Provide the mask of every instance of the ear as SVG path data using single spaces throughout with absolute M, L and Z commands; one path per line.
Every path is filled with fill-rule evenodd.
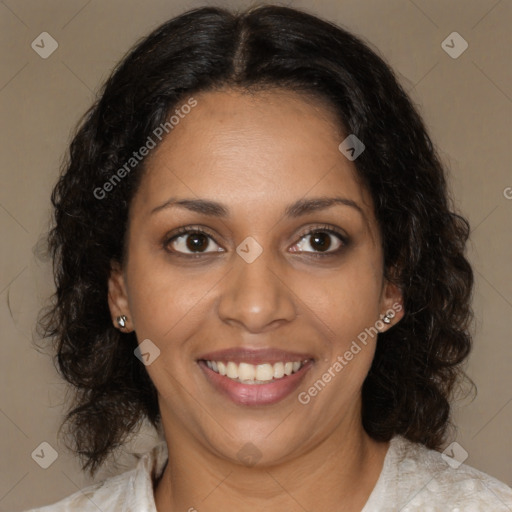
M 401 320 L 404 316 L 403 297 L 402 292 L 399 286 L 385 279 L 381 297 L 381 317 L 388 315 L 391 319 L 391 323 L 385 325 L 383 329 L 379 332 L 384 332 L 388 329 L 391 328 Z
M 124 332 L 130 332 L 134 329 L 133 324 L 132 316 L 129 308 L 127 290 L 124 275 L 120 264 L 116 261 L 112 261 L 110 274 L 108 282 L 108 303 L 114 327 L 119 329 L 120 327 L 117 321 L 118 316 L 127 316 L 126 325 L 122 330 Z

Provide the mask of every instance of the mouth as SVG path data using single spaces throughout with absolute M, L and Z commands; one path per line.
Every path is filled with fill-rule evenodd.
M 273 350 L 261 350 L 232 349 L 225 351 L 221 351 L 203 356 L 197 362 L 212 387 L 238 405 L 269 405 L 279 402 L 289 395 L 298 387 L 308 371 L 314 365 L 314 358 L 307 354 L 296 354 L 288 352 Z
M 274 380 L 278 380 L 296 373 L 309 361 L 307 359 L 299 362 L 297 361 L 277 362 L 273 364 L 267 363 L 256 365 L 244 362 L 238 364 L 232 361 L 227 362 L 206 360 L 205 363 L 211 370 L 236 382 L 251 385 L 257 385 L 266 384 Z

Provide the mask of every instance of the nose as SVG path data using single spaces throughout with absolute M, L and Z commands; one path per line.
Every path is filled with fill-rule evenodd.
M 295 297 L 292 290 L 288 285 L 289 277 L 284 266 L 277 263 L 269 250 L 264 250 L 257 259 L 249 263 L 236 254 L 234 260 L 233 267 L 222 281 L 222 288 L 218 305 L 218 314 L 222 321 L 229 324 L 238 326 L 251 333 L 265 332 L 273 329 L 280 325 L 290 322 L 296 317 L 297 312 Z

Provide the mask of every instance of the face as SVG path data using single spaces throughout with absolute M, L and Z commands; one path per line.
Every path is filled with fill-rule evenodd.
M 288 91 L 249 93 L 220 91 L 193 95 L 197 103 L 146 160 L 146 171 L 130 207 L 126 260 L 122 268 L 114 268 L 109 284 L 109 302 L 113 318 L 124 313 L 128 318 L 128 330 L 134 329 L 150 358 L 146 368 L 158 391 L 161 414 L 167 440 L 198 445 L 209 455 L 235 461 L 248 456 L 264 465 L 298 457 L 324 440 L 361 429 L 361 388 L 372 361 L 376 340 L 376 325 L 383 331 L 389 327 L 378 320 L 391 309 L 395 314 L 393 324 L 401 318 L 399 290 L 383 280 L 383 253 L 370 195 L 358 181 L 355 166 L 337 148 L 345 137 L 325 105 Z

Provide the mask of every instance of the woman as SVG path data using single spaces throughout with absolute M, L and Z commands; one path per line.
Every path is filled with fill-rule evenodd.
M 59 370 L 78 392 L 67 419 L 74 449 L 91 475 L 146 417 L 163 435 L 162 443 L 141 458 L 136 468 L 40 510 L 241 511 L 511 510 L 512 488 L 459 462 L 453 450 L 443 456 L 437 451 L 446 440 L 452 391 L 463 374 L 460 367 L 470 351 L 470 299 L 474 275 L 463 253 L 469 232 L 467 221 L 452 211 L 443 170 L 420 118 L 386 64 L 358 39 L 341 29 L 304 13 L 284 7 L 266 6 L 238 14 L 215 8 L 196 9 L 167 22 L 141 42 L 116 69 L 73 140 L 67 167 L 54 191 L 55 223 L 49 240 L 56 264 L 57 300 L 43 321 L 46 335 L 55 339 Z

